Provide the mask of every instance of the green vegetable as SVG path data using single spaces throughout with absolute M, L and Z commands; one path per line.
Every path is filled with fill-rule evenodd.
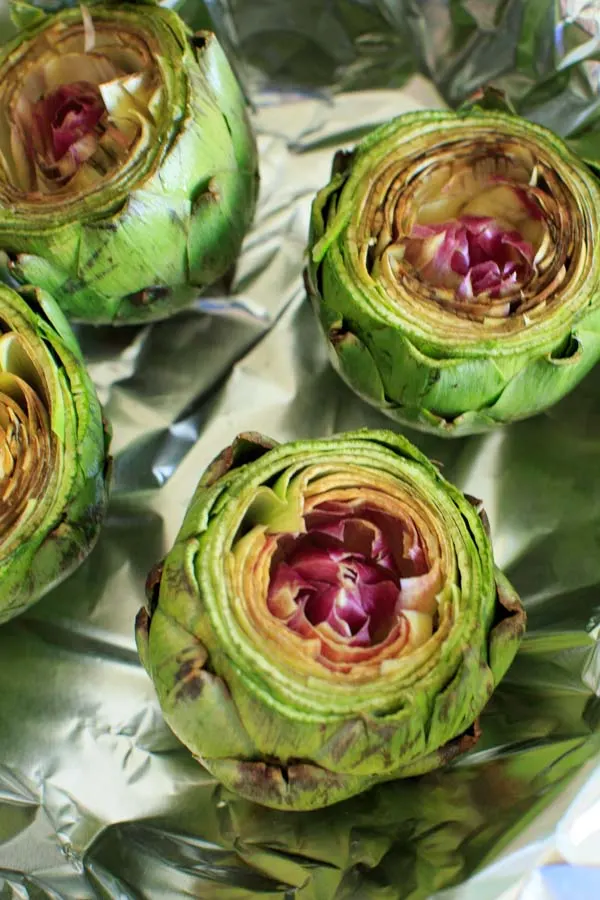
M 374 131 L 353 152 L 337 154 L 331 182 L 319 192 L 313 204 L 307 284 L 335 367 L 353 390 L 398 422 L 449 437 L 484 431 L 538 413 L 571 391 L 600 358 L 600 186 L 591 171 L 553 134 L 518 117 L 474 108 L 466 112 L 425 112 L 402 115 Z
M 65 578 L 86 558 L 96 540 L 107 502 L 108 456 L 109 432 L 74 335 L 54 300 L 42 290 L 25 287 L 20 293 L 0 285 L 0 623 L 20 613 Z
M 47 14 L 27 3 L 13 4 L 13 14 L 24 30 L 0 52 L 0 246 L 10 254 L 13 276 L 49 290 L 70 319 L 98 323 L 130 323 L 161 319 L 173 314 L 231 269 L 253 216 L 258 182 L 256 150 L 241 90 L 213 33 L 192 33 L 175 12 L 145 2 L 109 2 Z
M 476 504 L 443 479 L 435 467 L 405 439 L 390 432 L 365 430 L 324 439 L 279 445 L 254 433 L 239 436 L 206 471 L 193 497 L 174 547 L 148 579 L 148 608 L 139 612 L 135 629 L 141 660 L 154 682 L 166 721 L 209 771 L 230 788 L 260 804 L 283 809 L 308 809 L 327 806 L 385 780 L 414 775 L 442 766 L 472 746 L 479 735 L 478 716 L 513 659 L 526 623 L 517 595 L 493 563 L 491 544 Z

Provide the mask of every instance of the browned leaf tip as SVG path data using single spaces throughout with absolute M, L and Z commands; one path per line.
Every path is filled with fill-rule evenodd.
M 234 440 L 232 444 L 225 448 L 213 461 L 205 471 L 200 483 L 204 487 L 211 487 L 232 469 L 247 462 L 250 455 L 254 459 L 277 446 L 277 442 L 257 432 L 245 432 L 239 434 Z M 247 453 L 251 448 L 257 451 L 252 454 Z
M 147 578 L 145 587 L 146 601 L 147 599 L 146 608 L 151 618 L 158 605 L 159 592 L 164 565 L 164 560 L 153 566 Z
M 135 623 L 135 632 L 143 634 L 147 636 L 149 635 L 150 625 L 150 617 L 145 606 L 140 608 L 136 616 Z
M 481 728 L 478 718 L 464 733 L 450 741 L 439 749 L 441 764 L 446 765 L 460 755 L 472 749 L 477 743 L 481 736 Z
M 497 596 L 499 604 L 506 612 L 506 616 L 494 629 L 496 633 L 500 630 L 507 636 L 512 636 L 518 638 L 525 633 L 527 621 L 527 615 L 521 603 L 519 596 L 506 579 L 502 577 L 496 577 Z
M 205 30 L 199 30 L 193 34 L 191 41 L 193 46 L 198 49 L 203 49 L 214 39 L 214 35 L 211 31 Z
M 485 531 L 489 538 L 491 535 L 491 528 L 489 519 L 483 505 L 483 501 L 471 495 L 465 493 L 464 496 L 472 506 L 476 509 Z
M 333 157 L 331 173 L 332 177 L 340 173 L 344 173 L 348 171 L 352 165 L 355 154 L 353 150 L 338 150 Z
M 188 650 L 180 661 L 178 670 L 175 675 L 175 694 L 178 702 L 193 701 L 202 695 L 205 686 L 207 675 L 204 669 L 208 654 L 204 646 L 197 641 L 197 644 Z

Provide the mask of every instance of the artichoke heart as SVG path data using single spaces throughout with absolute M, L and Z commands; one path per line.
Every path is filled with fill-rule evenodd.
M 107 500 L 107 455 L 110 436 L 102 418 L 99 402 L 85 369 L 75 337 L 52 298 L 41 290 L 25 289 L 20 293 L 0 286 L 0 623 L 22 612 L 71 573 L 89 553 L 96 541 Z
M 149 45 L 133 28 L 116 32 L 103 21 L 95 26 L 87 9 L 75 27 L 64 29 L 58 23 L 46 29 L 36 40 L 30 41 L 14 72 L 0 84 L 0 111 L 3 173 L 2 188 L 6 203 L 37 204 L 67 201 L 101 186 L 102 182 L 119 171 L 140 152 L 143 135 L 150 140 L 158 138 L 152 108 L 159 114 L 165 99 L 165 91 Z
M 141 660 L 153 680 L 168 725 L 211 773 L 229 788 L 258 803 L 280 809 L 310 809 L 330 805 L 382 781 L 419 774 L 441 766 L 473 746 L 479 734 L 478 716 L 515 656 L 525 625 L 525 615 L 512 588 L 495 566 L 485 521 L 476 504 L 443 479 L 436 468 L 404 438 L 389 432 L 364 430 L 323 439 L 279 445 L 257 434 L 240 435 L 205 472 L 190 505 L 174 547 L 147 580 L 148 607 L 138 613 L 136 635 Z
M 569 392 L 600 358 L 600 269 L 596 258 L 600 250 L 600 186 L 590 170 L 553 134 L 514 115 L 474 109 L 464 113 L 430 112 L 406 114 L 375 130 L 351 153 L 337 154 L 332 179 L 313 201 L 307 285 L 336 369 L 357 393 L 397 421 L 445 436 L 457 436 L 482 431 L 541 412 Z
M 109 1 L 75 9 L 67 8 L 52 15 L 37 10 L 15 40 L 0 52 L 0 248 L 8 252 L 13 277 L 50 291 L 68 317 L 77 321 L 118 324 L 163 319 L 179 310 L 233 267 L 254 212 L 258 180 L 256 150 L 241 90 L 212 32 L 193 35 L 175 12 L 149 3 L 116 4 Z

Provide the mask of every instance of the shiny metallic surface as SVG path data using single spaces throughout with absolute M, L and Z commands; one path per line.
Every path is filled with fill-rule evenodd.
M 407 430 L 408 437 L 444 466 L 444 475 L 486 503 L 498 562 L 521 593 L 529 614 L 529 630 L 516 661 L 483 715 L 483 739 L 474 751 L 448 770 L 390 784 L 318 813 L 276 813 L 224 792 L 164 726 L 151 684 L 137 660 L 132 629 L 147 573 L 172 543 L 203 467 L 241 430 L 257 430 L 281 440 L 391 423 L 350 394 L 329 365 L 301 281 L 311 196 L 328 180 L 332 154 L 402 110 L 459 103 L 486 81 L 506 91 L 522 113 L 559 131 L 590 157 L 594 146 L 600 158 L 600 9 L 597 2 L 446 0 L 214 0 L 207 10 L 251 97 L 261 156 L 262 188 L 259 210 L 229 293 L 217 287 L 186 313 L 156 326 L 78 330 L 86 358 L 114 431 L 115 475 L 110 510 L 99 544 L 85 566 L 34 609 L 0 629 L 0 897 L 13 900 L 195 897 L 204 900 L 515 900 L 588 899 L 573 879 L 571 893 L 559 895 L 550 875 L 582 877 L 600 862 L 600 370 L 549 413 L 486 436 L 445 441 Z M 190 22 L 205 25 L 207 13 L 193 0 L 179 4 Z M 0 0 L 0 37 L 9 37 L 5 0 Z

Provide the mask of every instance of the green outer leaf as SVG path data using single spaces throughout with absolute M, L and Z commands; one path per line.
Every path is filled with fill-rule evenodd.
M 140 657 L 155 684 L 165 718 L 180 739 L 226 784 L 258 802 L 283 808 L 311 808 L 332 803 L 379 781 L 433 769 L 452 757 L 457 740 L 473 724 L 516 651 L 524 628 L 524 615 L 505 578 L 497 591 L 490 541 L 474 506 L 406 439 L 390 432 L 362 430 L 325 439 L 278 445 L 257 435 L 241 435 L 209 468 L 197 487 L 175 544 L 162 565 L 159 588 L 150 597 L 150 614 L 140 611 L 136 632 Z M 224 564 L 242 518 L 252 508 L 263 523 L 281 515 L 278 505 L 295 504 L 295 476 L 308 466 L 328 464 L 328 471 L 342 472 L 347 463 L 399 479 L 445 524 L 452 563 L 444 601 L 455 621 L 444 642 L 434 640 L 413 654 L 402 671 L 383 674 L 374 682 L 360 685 L 299 674 L 291 661 L 247 634 L 231 607 Z M 273 498 L 270 506 L 261 498 L 267 484 Z
M 10 204 L 0 208 L 0 245 L 12 256 L 12 273 L 23 283 L 34 283 L 52 293 L 69 319 L 99 323 L 142 322 L 165 318 L 191 302 L 198 293 L 223 275 L 233 265 L 254 214 L 258 185 L 257 154 L 243 94 L 214 35 L 206 31 L 194 36 L 175 12 L 148 4 L 94 4 L 94 18 L 137 27 L 161 48 L 156 57 L 165 85 L 165 98 L 156 131 L 130 166 L 120 171 L 99 190 L 61 204 L 21 207 Z M 25 42 L 39 35 L 59 17 L 66 25 L 80 21 L 80 9 L 64 9 L 55 16 L 42 16 L 0 53 L 0 74 L 4 79 L 21 52 Z
M 44 364 L 52 395 L 51 427 L 62 448 L 62 469 L 55 473 L 57 487 L 53 497 L 40 497 L 31 532 L 8 555 L 0 556 L 0 581 L 2 588 L 0 603 L 0 623 L 22 612 L 70 574 L 90 552 L 97 538 L 108 499 L 108 446 L 111 432 L 102 417 L 102 412 L 92 383 L 85 369 L 76 340 L 61 312 L 50 295 L 39 289 L 27 288 L 20 293 L 0 285 L 0 317 L 14 330 L 26 338 L 30 349 Z
M 589 249 L 590 261 L 600 252 L 600 187 L 594 177 L 555 135 L 518 117 L 474 107 L 460 112 L 429 112 L 404 114 L 372 132 L 339 166 L 336 161 L 331 182 L 317 194 L 312 209 L 307 287 L 336 369 L 354 391 L 398 422 L 449 437 L 485 431 L 498 425 L 538 413 L 569 393 L 600 359 L 600 266 L 592 264 L 580 290 L 535 324 L 499 338 L 489 337 L 481 327 L 454 332 L 448 314 L 440 310 L 439 322 L 419 321 L 413 313 L 388 299 L 380 285 L 355 268 L 353 245 L 355 224 L 374 167 L 397 151 L 406 135 L 432 133 L 441 140 L 474 123 L 497 124 L 499 131 L 518 137 L 519 133 L 541 144 L 569 166 L 591 225 L 593 244 Z

